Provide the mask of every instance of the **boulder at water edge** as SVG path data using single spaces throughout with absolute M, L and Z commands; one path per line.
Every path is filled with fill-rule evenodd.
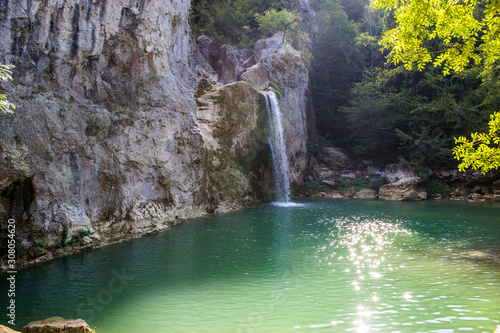
M 8 327 L 4 326 L 0 324 L 0 333 L 20 333 L 17 331 L 13 330 Z
M 95 331 L 91 329 L 85 321 L 81 319 L 72 320 L 70 319 L 64 319 L 60 317 L 54 317 L 39 321 L 31 322 L 22 328 L 22 333 L 95 333 Z
M 418 177 L 412 177 L 410 178 L 405 178 L 396 182 L 382 186 L 379 191 L 379 197 L 381 200 L 396 201 L 418 201 L 427 199 L 427 195 L 426 190 L 419 185 L 420 181 Z
M 363 189 L 356 193 L 355 193 L 353 197 L 357 199 L 373 199 L 377 198 L 377 194 L 376 190 L 372 189 Z

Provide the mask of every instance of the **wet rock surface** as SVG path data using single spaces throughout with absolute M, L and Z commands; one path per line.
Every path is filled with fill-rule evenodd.
M 95 331 L 91 329 L 85 321 L 81 319 L 71 320 L 64 319 L 60 317 L 53 317 L 40 321 L 32 322 L 24 326 L 21 331 L 23 333 L 95 333 Z
M 485 175 L 478 172 L 469 171 L 464 173 L 453 170 L 434 170 L 414 171 L 408 165 L 400 164 L 391 164 L 382 169 L 376 166 L 370 161 L 358 161 L 353 165 L 347 155 L 334 147 L 323 147 L 315 149 L 308 158 L 308 164 L 304 176 L 304 184 L 299 189 L 297 195 L 309 197 L 338 197 L 362 199 L 376 199 L 395 201 L 417 201 L 431 199 L 441 199 L 483 202 L 500 202 L 500 172 L 491 172 Z M 333 152 L 326 155 L 325 152 Z
M 242 50 L 218 44 L 208 37 L 194 40 L 189 24 L 190 1 L 84 2 L 66 0 L 55 2 L 7 2 L 0 27 L 0 58 L 16 65 L 13 82 L 2 83 L 2 88 L 18 106 L 15 116 L 6 115 L 0 124 L 0 219 L 4 224 L 10 218 L 15 218 L 19 245 L 26 250 L 21 262 L 36 262 L 157 231 L 182 221 L 216 211 L 227 211 L 248 207 L 271 199 L 272 191 L 263 133 L 267 122 L 261 117 L 265 109 L 258 90 L 269 88 L 276 90 L 281 99 L 292 183 L 300 183 L 306 163 L 307 124 L 306 113 L 307 69 L 300 63 L 300 54 L 278 36 L 262 42 L 257 49 Z M 78 239 L 70 245 L 58 247 L 74 237 Z M 242 77 L 256 86 L 240 82 Z M 84 232 L 90 236 L 79 237 Z

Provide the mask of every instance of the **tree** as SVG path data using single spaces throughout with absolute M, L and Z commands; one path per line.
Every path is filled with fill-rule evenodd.
M 11 103 L 7 98 L 7 95 L 3 94 L 0 94 L 0 110 L 4 112 L 5 113 L 12 113 L 15 108 L 15 104 Z M 12 65 L 4 65 L 0 64 L 0 80 L 4 81 L 11 80 L 12 80 L 12 69 L 15 67 Z
M 344 116 L 339 110 L 341 106 L 346 106 L 351 98 L 351 88 L 353 83 L 362 79 L 363 69 L 365 62 L 362 46 L 357 44 L 357 40 L 359 36 L 358 25 L 349 19 L 341 4 L 334 0 L 328 0 L 323 2 L 318 1 L 314 3 L 316 12 L 315 19 L 316 23 L 311 32 L 314 42 L 313 57 L 314 55 L 313 70 L 310 74 L 310 85 L 315 108 L 318 130 L 327 140 L 331 140 L 333 144 L 339 145 L 343 144 L 348 132 Z
M 500 0 L 487 0 L 483 1 L 473 0 L 452 1 L 448 0 L 372 0 L 372 4 L 377 8 L 385 8 L 393 10 L 397 24 L 396 28 L 386 31 L 381 43 L 386 48 L 390 49 L 389 59 L 396 63 L 403 62 L 406 68 L 410 69 L 415 67 L 419 70 L 423 69 L 427 63 L 432 63 L 437 67 L 442 66 L 445 75 L 453 71 L 460 72 L 467 68 L 471 63 L 478 64 L 482 63 L 484 67 L 483 76 L 494 69 L 500 56 Z M 463 171 L 467 168 L 479 169 L 484 173 L 491 169 L 499 168 L 500 152 L 498 146 L 500 139 L 496 120 L 500 118 L 500 113 L 491 114 L 490 133 L 473 133 L 471 142 L 462 136 L 455 140 L 457 145 L 453 150 L 456 159 L 464 161 L 459 165 L 459 170 Z
M 277 10 L 272 8 L 267 10 L 262 14 L 255 14 L 255 18 L 258 23 L 261 34 L 260 38 L 266 38 L 272 36 L 279 31 L 283 31 L 284 33 L 283 41 L 287 41 L 297 50 L 301 53 L 301 56 L 305 66 L 309 67 L 312 59 L 312 55 L 307 45 L 310 41 L 309 35 L 301 29 L 302 16 L 295 11 L 291 11 L 287 9 Z
M 218 39 L 220 42 L 229 44 L 240 47 L 248 47 L 252 46 L 254 42 L 260 38 L 259 25 L 256 14 L 262 15 L 269 10 L 273 10 L 275 14 L 289 8 L 292 4 L 287 0 L 194 0 L 192 6 L 190 17 L 194 30 L 211 36 Z
M 408 69 L 415 67 L 420 70 L 424 68 L 425 64 L 432 62 L 435 66 L 443 66 L 443 71 L 446 75 L 451 71 L 462 71 L 469 65 L 471 61 L 477 64 L 483 61 L 486 69 L 490 68 L 500 56 L 500 0 L 486 0 L 486 6 L 483 1 L 473 0 L 452 1 L 448 0 L 410 0 L 406 1 L 396 0 L 371 0 L 375 8 L 384 8 L 393 10 L 397 25 L 394 29 L 387 30 L 382 40 L 382 45 L 391 50 L 389 57 L 395 63 L 403 62 Z
M 270 37 L 278 31 L 284 31 L 288 26 L 293 24 L 298 25 L 299 21 L 297 15 L 285 9 L 278 11 L 274 9 L 270 9 L 265 11 L 263 15 L 259 14 L 255 14 L 260 29 L 264 37 Z
M 341 108 L 347 120 L 349 148 L 360 159 L 369 159 L 381 165 L 396 162 L 403 159 L 415 166 L 433 168 L 447 168 L 456 166 L 452 155 L 453 137 L 469 132 L 478 131 L 489 114 L 489 109 L 484 106 L 484 89 L 480 89 L 481 80 L 477 77 L 481 69 L 475 68 L 443 76 L 438 69 L 428 66 L 422 71 L 408 71 L 402 65 L 394 68 L 383 68 L 367 69 L 362 81 L 354 84 L 350 105 Z
M 463 161 L 459 166 L 459 171 L 465 171 L 466 168 L 471 168 L 475 170 L 480 170 L 483 174 L 492 169 L 500 168 L 500 111 L 490 116 L 489 133 L 472 133 L 471 136 L 472 137 L 471 141 L 464 137 L 454 138 L 457 145 L 453 150 L 456 159 Z

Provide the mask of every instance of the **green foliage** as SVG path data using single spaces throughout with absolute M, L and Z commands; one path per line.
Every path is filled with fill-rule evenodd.
M 332 187 L 335 191 L 341 194 L 345 194 L 349 189 L 353 188 L 354 191 L 357 192 L 364 189 L 371 188 L 370 179 L 368 178 L 357 178 L 355 179 L 350 180 L 342 179 L 337 179 L 336 178 L 335 183 Z
M 258 39 L 270 37 L 279 31 L 285 31 L 287 41 L 300 52 L 307 67 L 312 59 L 311 53 L 308 48 L 309 36 L 301 28 L 300 24 L 302 19 L 299 13 L 292 11 L 293 1 L 285 0 L 219 0 L 215 1 L 207 0 L 194 0 L 190 18 L 195 31 L 214 37 L 223 43 L 245 48 L 253 45 Z
M 353 95 L 350 106 L 342 108 L 346 115 L 349 131 L 348 137 L 351 149 L 360 158 L 373 159 L 381 164 L 393 163 L 400 159 L 408 160 L 411 164 L 434 168 L 454 167 L 451 151 L 453 144 L 452 137 L 464 132 L 480 129 L 486 115 L 490 112 L 483 104 L 486 90 L 481 89 L 481 81 L 478 77 L 479 69 L 473 69 L 447 76 L 442 76 L 437 69 L 427 68 L 422 72 L 405 70 L 402 66 L 391 69 L 378 69 L 366 71 L 362 82 L 354 84 Z
M 68 228 L 67 226 L 63 225 L 63 230 L 61 235 L 61 239 L 58 245 L 59 248 L 65 248 L 63 247 L 67 246 Z
M 367 70 L 362 82 L 354 84 L 352 91 L 353 97 L 350 102 L 351 106 L 342 108 L 346 118 L 349 131 L 347 137 L 352 152 L 360 158 L 372 158 L 383 164 L 395 160 L 398 146 L 398 140 L 395 128 L 407 129 L 405 123 L 404 114 L 415 107 L 409 97 L 410 92 L 406 87 L 400 86 L 398 90 L 391 87 L 403 79 L 404 74 L 397 70 Z
M 44 249 L 48 248 L 47 247 L 47 244 L 43 241 L 39 240 L 37 241 L 30 247 L 34 248 L 38 247 Z
M 328 186 L 317 181 L 309 181 L 301 184 L 301 188 L 308 189 L 314 188 L 315 189 L 324 189 L 328 188 Z
M 194 0 L 190 17 L 195 31 L 209 35 L 216 38 L 223 43 L 229 44 L 241 47 L 250 47 L 261 35 L 256 15 L 262 15 L 268 10 L 272 10 L 276 12 L 282 11 L 288 5 L 287 1 L 277 0 L 266 1 L 262 0 Z
M 262 14 L 256 13 L 255 16 L 258 23 L 259 27 L 263 37 L 270 37 L 274 35 L 277 31 L 285 31 L 285 29 L 293 29 L 292 25 L 296 27 L 299 25 L 298 16 L 290 11 L 285 9 L 278 11 L 275 9 L 269 9 Z
M 13 110 L 17 107 L 12 103 L 7 99 L 7 95 L 3 94 L 0 94 L 0 110 L 4 112 L 5 113 L 13 113 Z M 6 65 L 0 64 L 0 81 L 3 81 L 12 80 L 12 69 L 15 67 L 12 65 Z
M 407 134 L 396 128 L 396 132 L 401 141 L 401 149 L 407 153 L 401 157 L 406 158 L 414 165 L 424 165 L 433 168 L 438 168 L 449 165 L 451 161 L 450 148 L 450 139 L 444 136 L 438 131 L 433 130 L 430 126 L 425 127 L 420 132 L 414 131 L 410 134 Z
M 316 143 L 307 142 L 306 147 L 307 145 L 307 153 L 310 155 L 316 155 L 318 152 L 320 148 L 320 145 Z
M 354 22 L 350 21 L 341 4 L 334 0 L 328 0 L 315 3 L 316 14 L 315 19 L 317 28 L 311 32 L 315 45 L 313 52 L 314 61 L 310 77 L 310 85 L 316 113 L 316 118 L 319 132 L 328 139 L 333 139 L 338 145 L 346 135 L 346 125 L 343 116 L 340 112 L 339 107 L 347 104 L 351 97 L 350 87 L 352 83 L 361 79 L 366 56 L 362 52 L 363 46 L 356 44 L 356 39 L 359 34 L 359 26 Z
M 497 112 L 492 115 L 489 124 L 489 133 L 472 133 L 470 142 L 466 137 L 462 136 L 455 138 L 456 146 L 452 149 L 456 159 L 462 161 L 458 168 L 461 171 L 465 171 L 465 169 L 470 168 L 477 170 L 479 169 L 484 174 L 492 169 L 496 169 L 500 167 L 500 112 Z
M 468 0 L 462 1 L 430 0 L 425 2 L 415 1 L 402 2 L 394 0 L 372 0 L 375 7 L 393 9 L 397 24 L 396 28 L 386 31 L 381 45 L 391 50 L 389 56 L 394 63 L 403 62 L 407 68 L 416 68 L 422 71 L 427 63 L 433 63 L 435 67 L 441 66 L 445 75 L 451 72 L 462 72 L 472 64 L 484 64 L 483 76 L 490 91 L 499 91 L 499 84 L 490 78 L 498 75 L 498 60 L 500 56 L 500 44 L 498 38 L 500 30 L 500 0 Z M 490 133 L 472 132 L 470 141 L 462 136 L 455 139 L 456 146 L 453 150 L 456 159 L 463 160 L 458 169 L 464 172 L 466 168 L 479 169 L 484 173 L 499 167 L 500 153 L 498 146 L 500 140 L 495 113 L 490 120 Z M 485 99 L 485 104 L 497 104 L 496 112 L 498 109 L 499 99 L 497 94 L 490 94 Z
M 371 0 L 375 8 L 382 8 L 393 9 L 397 25 L 394 29 L 386 31 L 381 45 L 391 50 L 390 57 L 394 63 L 403 62 L 408 69 L 416 68 L 422 70 L 427 63 L 432 63 L 436 66 L 443 66 L 443 70 L 446 75 L 452 71 L 463 71 L 471 62 L 478 64 L 483 60 L 487 69 L 500 57 L 500 43 L 498 43 L 498 34 L 500 30 L 500 2 L 496 0 L 479 1 L 475 0 L 456 1 L 440 0 L 418 1 Z
M 83 238 L 92 234 L 89 230 L 80 229 L 77 234 L 73 235 L 69 241 L 67 240 L 68 234 L 68 228 L 67 226 L 63 226 L 63 228 L 61 240 L 59 244 L 58 245 L 59 248 L 64 248 L 70 245 L 72 245 L 76 243 L 82 239 Z

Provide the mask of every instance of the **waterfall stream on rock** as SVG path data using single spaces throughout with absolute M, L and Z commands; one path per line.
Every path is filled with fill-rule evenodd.
M 275 182 L 277 201 L 286 203 L 290 203 L 290 188 L 288 174 L 289 169 L 284 137 L 281 113 L 278 100 L 274 92 L 262 92 L 266 100 L 266 106 L 270 123 L 270 129 L 268 139 L 271 148 L 273 163 L 273 175 Z

